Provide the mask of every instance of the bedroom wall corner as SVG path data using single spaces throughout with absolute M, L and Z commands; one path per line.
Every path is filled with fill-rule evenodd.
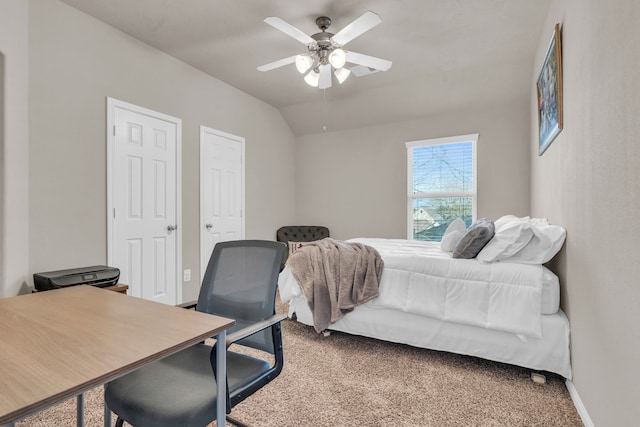
M 496 219 L 505 214 L 529 215 L 530 162 L 528 144 L 529 109 L 527 96 L 498 104 L 439 112 L 419 119 L 347 130 L 300 136 L 296 140 L 296 164 L 304 166 L 296 170 L 296 202 L 297 222 L 329 226 L 333 237 L 340 239 L 359 237 L 406 238 L 406 141 L 479 133 L 478 150 L 478 216 Z
M 597 0 L 553 0 L 538 46 L 531 79 L 530 117 L 531 121 L 531 215 L 549 218 L 550 222 L 564 226 L 568 230 L 565 246 L 552 265 L 560 277 L 562 289 L 562 306 L 570 320 L 573 376 L 572 382 L 594 426 L 631 426 L 640 418 L 637 397 L 640 393 L 640 365 L 640 312 L 636 309 L 640 303 L 640 265 L 637 261 L 637 238 L 640 234 L 640 224 L 636 218 L 640 208 L 640 191 L 637 185 L 640 180 L 640 147 L 637 143 L 640 127 L 638 116 L 640 112 L 640 82 L 637 77 L 640 52 L 631 41 L 640 39 L 640 4 L 633 0 L 617 0 L 604 3 Z M 538 156 L 538 130 L 536 82 L 555 23 L 561 23 L 562 31 L 564 128 L 542 156 Z

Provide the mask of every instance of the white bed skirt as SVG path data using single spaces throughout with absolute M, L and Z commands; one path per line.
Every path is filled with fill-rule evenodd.
M 362 336 L 419 347 L 468 355 L 524 367 L 534 370 L 549 371 L 571 380 L 570 351 L 570 328 L 566 315 L 560 310 L 555 314 L 542 316 L 542 339 L 528 337 L 524 340 L 512 333 L 453 323 L 395 310 L 385 309 L 363 305 L 331 325 L 329 329 Z M 312 314 L 304 297 L 299 295 L 290 300 L 289 317 L 295 313 L 299 322 L 312 326 L 313 322 Z

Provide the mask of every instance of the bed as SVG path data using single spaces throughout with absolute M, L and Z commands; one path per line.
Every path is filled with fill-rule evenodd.
M 570 332 L 568 319 L 559 306 L 560 294 L 558 277 L 543 265 L 543 261 L 556 253 L 564 240 L 564 234 L 550 242 L 543 242 L 547 250 L 543 258 L 522 255 L 522 251 L 541 243 L 533 230 L 519 225 L 517 234 L 510 229 L 505 232 L 505 221 L 497 220 L 495 224 L 495 233 L 484 255 L 467 259 L 455 259 L 449 251 L 443 250 L 442 242 L 425 242 L 396 239 L 359 238 L 345 241 L 376 249 L 384 263 L 379 280 L 379 295 L 350 310 L 326 329 L 425 348 L 474 356 L 540 371 L 549 371 L 571 380 L 570 351 Z M 289 263 L 280 274 L 279 282 L 280 298 L 289 305 L 289 316 L 304 324 L 314 326 L 314 315 Z M 529 217 L 520 220 L 531 224 Z

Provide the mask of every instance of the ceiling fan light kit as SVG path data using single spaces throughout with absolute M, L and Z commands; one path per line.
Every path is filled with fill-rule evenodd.
M 351 73 L 351 71 L 345 68 L 339 68 L 334 71 L 334 75 L 340 84 L 342 84 L 347 78 Z
M 346 61 L 346 55 L 345 51 L 340 48 L 334 48 L 329 55 L 329 61 L 332 66 L 336 69 L 340 69 L 341 68 L 345 65 Z
M 296 67 L 299 73 L 304 74 L 311 69 L 314 63 L 314 59 L 308 54 L 299 54 L 301 55 L 297 55 L 295 61 Z
M 317 87 L 319 83 L 319 76 L 320 76 L 319 72 L 315 71 L 316 70 L 312 70 L 304 77 L 304 81 L 309 85 L 315 87 Z
M 331 19 L 325 16 L 317 17 L 316 24 L 321 31 L 309 36 L 277 17 L 267 17 L 264 22 L 307 45 L 307 52 L 257 67 L 259 71 L 268 71 L 294 62 L 298 73 L 305 74 L 304 81 L 309 85 L 323 89 L 331 87 L 332 73 L 340 85 L 352 74 L 351 69 L 345 68 L 346 63 L 353 64 L 352 70 L 366 67 L 371 71 L 367 73 L 353 71 L 355 76 L 367 75 L 379 71 L 386 71 L 392 66 L 391 61 L 344 50 L 343 46 L 350 41 L 379 24 L 381 20 L 379 16 L 369 10 L 335 35 L 326 31 L 331 24 Z

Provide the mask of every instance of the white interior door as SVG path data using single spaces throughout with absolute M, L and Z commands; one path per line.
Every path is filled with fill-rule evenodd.
M 119 268 L 121 272 L 120 281 L 128 285 L 130 295 L 163 303 L 174 305 L 178 302 L 181 264 L 180 183 L 180 162 L 181 120 L 116 100 L 108 99 L 109 125 L 109 201 L 108 206 L 109 226 L 109 265 Z
M 236 136 L 201 126 L 200 131 L 200 181 L 200 199 L 201 213 L 200 217 L 201 243 L 201 280 L 203 277 L 213 248 L 217 242 L 244 239 L 244 138 Z

